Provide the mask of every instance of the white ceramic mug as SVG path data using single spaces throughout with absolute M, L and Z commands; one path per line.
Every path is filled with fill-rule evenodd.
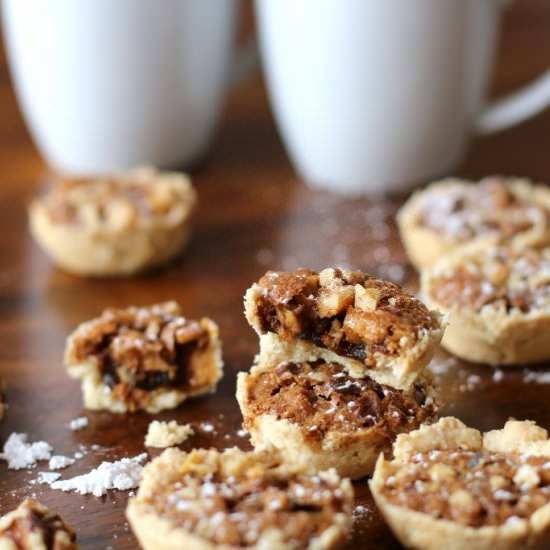
M 28 126 L 38 147 L 52 166 L 60 171 L 81 174 L 119 170 L 146 162 L 161 167 L 181 167 L 193 162 L 203 155 L 210 143 L 220 110 L 230 65 L 237 4 L 234 0 L 29 0 L 3 0 L 3 26 L 9 62 L 19 102 Z
M 401 192 L 418 183 L 447 173 L 459 164 L 470 136 L 476 131 L 489 132 L 514 124 L 536 113 L 550 103 L 550 72 L 526 89 L 496 104 L 484 105 L 498 34 L 503 0 L 257 0 L 256 7 L 261 49 L 272 104 L 280 131 L 294 165 L 302 177 L 313 185 L 344 193 L 360 194 Z

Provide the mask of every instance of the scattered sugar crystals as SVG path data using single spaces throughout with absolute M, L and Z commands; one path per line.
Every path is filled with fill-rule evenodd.
M 550 371 L 534 371 L 526 368 L 523 372 L 523 382 L 525 383 L 546 384 L 550 384 Z
M 108 490 L 126 490 L 134 488 L 138 486 L 140 480 L 143 467 L 143 463 L 147 458 L 147 453 L 143 453 L 132 458 L 126 458 L 113 462 L 104 461 L 96 468 L 87 473 L 69 479 L 56 481 L 50 484 L 52 489 L 64 491 L 74 491 L 82 495 L 89 494 L 100 497 L 106 494 Z
M 43 441 L 28 443 L 28 435 L 24 433 L 17 433 L 13 432 L 4 445 L 3 451 L 0 455 L 0 459 L 5 460 L 8 464 L 8 468 L 16 470 L 27 468 L 34 467 L 38 461 L 49 460 L 51 457 L 52 447 L 47 443 Z
M 214 433 L 215 431 L 215 427 L 212 423 L 208 422 L 201 422 L 199 427 L 202 432 L 205 433 Z
M 49 470 L 56 470 L 63 469 L 75 463 L 75 460 L 76 459 L 61 455 L 55 455 L 50 458 L 49 463 Z
M 74 419 L 69 422 L 68 426 L 72 431 L 76 431 L 81 430 L 87 427 L 89 423 L 89 419 L 87 417 L 83 416 Z
M 62 474 L 55 472 L 39 472 L 36 480 L 31 481 L 31 484 L 37 483 L 40 484 L 47 484 L 49 485 L 60 478 Z

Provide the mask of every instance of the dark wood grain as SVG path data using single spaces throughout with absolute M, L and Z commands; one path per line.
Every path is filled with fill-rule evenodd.
M 177 410 L 156 416 L 196 424 L 206 421 L 215 424 L 215 433 L 199 433 L 182 447 L 248 445 L 238 434 L 241 417 L 234 397 L 236 372 L 250 367 L 258 342 L 242 315 L 243 290 L 267 268 L 320 267 L 333 264 L 350 265 L 415 285 L 415 275 L 408 267 L 393 224 L 393 215 L 400 201 L 346 201 L 310 190 L 296 179 L 277 135 L 259 75 L 231 93 L 217 140 L 207 161 L 192 173 L 201 198 L 194 237 L 184 257 L 165 269 L 143 277 L 121 280 L 89 280 L 70 276 L 55 269 L 31 240 L 26 227 L 25 204 L 47 175 L 47 170 L 30 141 L 17 110 L 4 59 L 0 60 L 0 372 L 7 381 L 10 410 L 0 429 L 0 444 L 13 431 L 29 432 L 31 438 L 48 440 L 58 453 L 73 453 L 81 446 L 101 445 L 102 451 L 92 451 L 64 473 L 74 475 L 97 465 L 103 460 L 131 456 L 143 451 L 143 437 L 150 417 L 144 414 L 115 415 L 102 412 L 88 413 L 90 427 L 74 434 L 65 427 L 68 421 L 82 414 L 79 385 L 66 377 L 61 361 L 65 336 L 78 323 L 99 313 L 104 307 L 143 304 L 169 299 L 179 300 L 189 316 L 209 315 L 219 322 L 224 343 L 225 377 L 216 394 L 187 402 Z M 523 368 L 504 373 L 502 380 L 486 367 L 464 364 L 441 353 L 435 361 L 446 405 L 444 412 L 456 415 L 473 426 L 486 429 L 500 426 L 508 417 L 533 418 L 550 429 L 550 386 L 530 381 Z M 6 512 L 26 496 L 34 495 L 60 512 L 76 527 L 83 549 L 137 547 L 123 516 L 127 493 L 113 493 L 102 499 L 60 493 L 28 484 L 38 471 L 11 472 L 0 462 L 0 513 Z M 474 177 L 496 172 L 528 176 L 550 182 L 550 111 L 539 117 L 512 130 L 474 141 L 469 157 L 458 173 Z M 550 63 L 550 4 L 545 0 L 521 0 L 506 15 L 503 43 L 496 70 L 494 93 L 508 91 L 536 75 Z M 399 547 L 374 508 L 363 481 L 356 484 L 359 505 L 350 548 L 394 548 Z

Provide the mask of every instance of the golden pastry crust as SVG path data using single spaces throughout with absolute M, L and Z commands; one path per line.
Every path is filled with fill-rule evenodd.
M 314 363 L 298 363 L 284 362 L 275 367 L 259 365 L 252 368 L 249 373 L 238 373 L 237 397 L 244 419 L 243 427 L 250 433 L 252 443 L 256 449 L 276 448 L 288 463 L 310 465 L 319 470 L 334 468 L 341 476 L 356 479 L 372 473 L 379 452 L 390 452 L 393 441 L 398 434 L 416 429 L 420 424 L 434 420 L 437 408 L 433 396 L 433 388 L 425 381 L 418 380 L 410 390 L 404 391 L 381 385 L 368 377 L 355 378 L 349 375 L 343 367 L 337 364 L 318 361 Z
M 401 237 L 410 261 L 418 270 L 431 266 L 438 258 L 472 242 L 489 244 L 496 242 L 505 242 L 519 247 L 539 245 L 550 242 L 550 189 L 542 185 L 536 185 L 527 180 L 501 177 L 488 177 L 477 183 L 455 179 L 448 179 L 433 183 L 425 189 L 415 192 L 398 213 L 397 220 Z
M 423 270 L 421 277 L 421 286 L 423 298 L 429 306 L 449 315 L 449 323 L 441 344 L 450 352 L 466 360 L 504 366 L 539 362 L 550 358 L 550 342 L 548 335 L 550 328 L 550 248 L 538 248 L 514 249 L 507 247 L 475 244 L 461 249 L 449 256 L 442 258 L 431 268 Z
M 320 359 L 341 364 L 354 376 L 369 376 L 380 383 L 403 389 L 408 389 L 425 370 L 443 334 L 442 320 L 437 312 L 430 311 L 414 296 L 394 283 L 374 278 L 362 273 L 329 268 L 319 272 L 308 269 L 300 269 L 294 272 L 269 272 L 248 290 L 245 297 L 245 313 L 248 321 L 260 336 L 259 363 L 278 365 L 281 361 L 310 362 Z
M 178 255 L 188 240 L 190 232 L 189 219 L 196 202 L 196 194 L 188 177 L 180 173 L 159 172 L 149 166 L 124 173 L 104 177 L 57 180 L 47 194 L 34 200 L 29 207 L 30 229 L 35 239 L 60 267 L 72 273 L 95 276 L 113 276 L 128 275 L 163 264 Z
M 34 500 L 26 499 L 20 504 L 18 508 L 0 518 L 0 550 L 77 550 L 76 535 L 73 529 L 57 514 L 49 510 L 45 506 Z
M 299 548 L 315 550 L 334 548 L 345 536 L 351 525 L 351 514 L 353 506 L 353 492 L 349 481 L 340 479 L 334 471 L 316 473 L 299 466 L 283 466 L 274 453 L 243 452 L 235 448 L 223 451 L 199 449 L 188 453 L 172 448 L 165 451 L 150 464 L 146 466 L 137 496 L 130 499 L 126 513 L 131 526 L 144 550 L 235 550 L 244 548 L 262 550 L 295 550 Z
M 547 548 L 550 544 L 550 478 L 548 474 L 550 462 L 550 445 L 547 432 L 530 421 L 508 421 L 502 430 L 496 430 L 483 434 L 466 426 L 455 418 L 441 418 L 438 423 L 399 436 L 394 446 L 394 460 L 388 462 L 382 454 L 378 459 L 370 487 L 376 503 L 390 526 L 403 545 L 409 548 L 422 549 L 482 550 L 495 548 L 511 550 L 526 548 Z
M 222 375 L 221 343 L 218 336 L 218 326 L 211 320 L 206 318 L 196 321 L 186 319 L 175 302 L 167 302 L 146 307 L 131 307 L 124 309 L 107 309 L 97 318 L 82 324 L 68 337 L 65 352 L 65 365 L 70 376 L 81 380 L 85 408 L 104 409 L 116 412 L 143 410 L 152 413 L 177 406 L 188 397 L 213 392 Z

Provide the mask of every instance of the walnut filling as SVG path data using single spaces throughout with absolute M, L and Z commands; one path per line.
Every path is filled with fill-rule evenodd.
M 444 192 L 427 192 L 423 199 L 419 216 L 419 223 L 435 232 L 449 236 L 454 240 L 466 241 L 483 234 L 496 233 L 505 238 L 510 238 L 519 233 L 527 231 L 542 221 L 550 219 L 550 213 L 538 203 L 525 201 L 516 195 L 506 179 L 495 177 L 482 179 L 478 184 L 466 184 L 448 189 Z
M 295 272 L 269 272 L 258 282 L 261 292 L 256 303 L 261 332 L 273 332 L 285 339 L 303 339 L 341 355 L 363 361 L 370 369 L 376 366 L 375 353 L 395 356 L 414 346 L 422 332 L 438 328 L 439 322 L 420 301 L 396 284 L 373 278 L 360 272 L 347 272 L 337 269 L 327 269 L 319 273 L 306 269 L 300 269 Z
M 496 526 L 523 518 L 528 518 L 537 510 L 550 501 L 550 458 L 519 455 L 509 455 L 461 450 L 446 451 L 435 450 L 414 455 L 412 463 L 397 469 L 394 474 L 387 478 L 381 492 L 393 504 L 424 513 L 436 518 L 453 520 L 470 527 Z
M 196 392 L 216 382 L 219 375 L 203 359 L 211 342 L 211 337 L 205 326 L 207 320 L 196 322 L 182 317 L 178 306 L 172 302 L 146 308 L 129 308 L 125 310 L 110 309 L 105 311 L 99 319 L 91 322 L 85 332 L 77 331 L 74 342 L 72 362 L 80 363 L 92 359 L 96 364 L 104 384 L 111 389 L 113 396 L 124 401 L 131 411 L 147 405 L 150 398 L 149 392 L 161 388 L 175 388 L 179 390 Z
M 18 509 L 8 527 L 0 532 L 0 543 L 3 538 L 11 540 L 17 549 L 23 550 L 34 548 L 30 536 L 36 537 L 37 533 L 47 550 L 67 550 L 75 548 L 76 534 L 63 520 L 58 514 L 51 512 L 45 507 L 34 501 L 25 501 Z
M 251 385 L 248 396 L 252 417 L 245 420 L 245 427 L 250 429 L 255 417 L 262 414 L 273 414 L 279 419 L 286 419 L 301 426 L 306 441 L 314 447 L 318 447 L 327 433 L 333 431 L 342 434 L 357 435 L 362 430 L 375 430 L 382 438 L 392 442 L 397 434 L 414 429 L 424 422 L 435 418 L 435 408 L 431 399 L 427 398 L 423 387 L 416 385 L 410 397 L 401 390 L 379 384 L 370 378 L 353 378 L 339 365 L 320 361 L 315 363 L 282 363 L 275 369 L 261 372 Z
M 345 497 L 338 485 L 319 476 L 289 476 L 279 472 L 260 472 L 256 475 L 252 472 L 241 477 L 224 476 L 217 472 L 203 476 L 198 473 L 186 473 L 174 484 L 157 491 L 146 499 L 145 504 L 194 535 L 217 544 L 245 547 L 254 545 L 268 529 L 276 528 L 281 532 L 283 541 L 291 544 L 293 548 L 306 548 L 311 539 L 320 535 L 332 524 L 335 514 L 345 510 Z
M 192 204 L 194 195 L 188 186 L 175 178 L 169 179 L 161 177 L 157 172 L 151 169 L 144 168 L 123 174 L 96 178 L 69 178 L 56 180 L 52 188 L 43 199 L 51 221 L 60 224 L 76 225 L 87 224 L 131 227 L 137 224 L 139 219 L 163 218 L 169 223 L 171 214 L 181 207 L 180 202 L 184 196 Z
M 435 300 L 442 305 L 450 308 L 456 305 L 470 308 L 478 312 L 487 303 L 508 310 L 517 309 L 525 313 L 534 308 L 542 308 L 550 305 L 550 249 L 533 249 L 525 250 L 518 254 L 508 250 L 499 248 L 487 251 L 482 255 L 467 257 L 464 261 L 449 272 L 434 276 L 430 279 L 430 292 Z

